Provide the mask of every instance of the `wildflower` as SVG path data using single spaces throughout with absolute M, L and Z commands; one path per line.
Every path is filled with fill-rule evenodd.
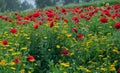
M 9 30 L 11 31 L 10 32 L 13 34 L 15 34 L 17 31 L 17 29 L 13 28 Z
M 20 57 L 16 58 L 14 60 L 15 65 L 16 64 L 18 64 L 20 60 Z
M 34 12 L 32 16 L 35 17 L 39 17 L 40 15 L 40 13 L 38 12 Z
M 72 17 L 72 20 L 76 22 L 77 24 L 79 22 L 79 18 L 77 17 Z
M 27 47 L 22 47 L 21 50 L 27 50 Z
M 99 68 L 103 71 L 107 71 L 107 69 L 105 68 Z
M 66 35 L 68 38 L 72 36 L 72 34 L 66 34 Z
M 2 43 L 3 45 L 7 45 L 8 43 L 8 41 L 7 40 L 3 40 Z
M 118 68 L 117 73 L 120 73 L 120 69 L 119 70 Z
M 59 49 L 60 47 L 60 45 L 56 45 L 56 48 Z
M 6 60 L 1 60 L 0 63 L 0 65 L 5 66 L 6 66 Z
M 82 39 L 83 37 L 83 35 L 82 34 L 78 34 L 78 39 Z
M 59 64 L 62 66 L 67 67 L 71 66 L 70 65 L 69 62 L 65 63 L 63 62 Z
M 87 72 L 91 72 L 89 69 L 85 68 L 83 69 Z
M 115 71 L 116 70 L 115 65 L 111 65 L 110 67 L 110 71 Z
M 60 7 L 56 6 L 56 10 L 60 9 L 58 8 Z
M 76 28 L 72 28 L 72 32 L 78 33 L 76 32 L 78 32 Z
M 39 25 L 40 24 L 35 24 L 33 27 L 34 29 L 38 29 Z
M 12 66 L 16 64 L 14 62 L 10 62 L 9 65 Z
M 68 19 L 66 18 L 64 18 L 64 22 L 66 22 L 64 24 L 68 23 Z
M 29 57 L 28 55 L 28 61 L 33 62 L 35 61 L 35 58 L 34 57 L 30 55 Z
M 62 8 L 61 11 L 62 13 L 66 13 L 66 9 L 64 8 Z
M 108 22 L 108 19 L 106 18 L 100 18 L 100 22 L 104 23 Z
M 65 55 L 68 55 L 69 54 L 69 50 L 68 50 L 64 49 L 66 50 L 61 50 L 61 53 Z
M 116 29 L 120 29 L 120 22 L 118 22 L 114 24 L 114 26 Z
M 49 26 L 50 24 L 50 27 L 52 27 L 54 26 L 54 22 L 50 22 Z
M 21 69 L 20 72 L 21 73 L 25 73 L 25 69 Z
M 9 67 L 13 70 L 16 70 L 16 68 L 14 67 Z

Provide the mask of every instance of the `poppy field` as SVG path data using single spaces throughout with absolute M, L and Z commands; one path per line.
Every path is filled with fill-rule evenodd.
M 41 9 L 29 12 L 15 12 L 5 13 L 0 15 L 0 73 L 120 73 L 120 4 L 117 4 L 113 5 L 109 5 L 98 7 L 93 6 L 85 7 L 63 8 L 57 6 L 53 9 Z

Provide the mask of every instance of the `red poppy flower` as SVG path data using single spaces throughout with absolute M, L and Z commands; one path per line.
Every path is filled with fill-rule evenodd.
M 40 13 L 39 12 L 35 12 L 35 14 L 34 12 L 32 16 L 35 17 L 39 17 L 40 15 Z
M 120 73 L 120 69 L 119 70 L 118 68 L 117 73 Z
M 109 22 L 108 21 L 108 19 L 104 17 L 102 18 L 100 18 L 100 22 L 105 23 Z
M 35 24 L 33 27 L 34 29 L 38 29 L 39 25 L 40 24 Z
M 69 54 L 69 50 L 68 50 L 64 49 L 66 50 L 61 50 L 61 53 L 64 55 L 68 55 Z
M 72 28 L 72 32 L 78 33 L 76 32 L 78 32 L 76 28 Z
M 18 31 L 14 28 L 12 28 L 11 30 L 10 28 L 10 32 L 13 34 L 14 34 Z
M 3 45 L 7 45 L 8 43 L 8 41 L 7 40 L 3 40 L 2 43 Z
M 56 7 L 57 11 L 59 8 L 57 5 Z
M 116 29 L 120 29 L 120 22 L 118 22 L 114 24 L 114 26 Z
M 22 21 L 22 18 L 21 17 L 17 17 L 18 22 L 19 21 Z
M 9 20 L 10 23 L 12 23 L 12 20 Z
M 39 25 L 42 25 L 44 23 L 41 21 L 39 21 Z
M 76 17 L 71 17 L 73 18 L 71 19 L 77 23 L 79 22 L 79 18 L 75 16 Z
M 19 12 L 14 12 L 14 16 L 15 14 L 17 17 L 18 13 Z
M 17 64 L 19 63 L 20 57 L 14 59 L 14 63 Z
M 62 8 L 61 12 L 64 13 L 66 13 L 66 9 L 64 8 Z
M 83 35 L 82 34 L 78 34 L 78 38 L 81 39 L 83 38 Z
M 46 13 L 48 17 L 54 17 L 54 12 L 49 12 L 47 13 Z
M 80 18 L 85 18 L 84 14 L 82 14 L 81 13 Z
M 52 22 L 54 21 L 50 22 L 49 26 L 50 24 L 50 27 L 52 27 L 54 26 L 54 22 Z
M 34 57 L 30 55 L 29 57 L 28 55 L 28 61 L 32 62 L 36 60 L 35 59 Z
M 94 12 L 90 12 L 89 15 L 91 18 L 94 14 Z
M 64 22 L 68 23 L 68 19 L 66 18 L 64 18 Z

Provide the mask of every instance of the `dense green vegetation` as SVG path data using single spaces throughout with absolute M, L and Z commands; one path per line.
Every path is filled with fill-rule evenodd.
M 101 1 L 96 2 L 77 5 L 72 5 L 64 7 L 60 7 L 58 6 L 50 8 L 35 10 L 36 11 L 10 12 L 6 12 L 0 15 L 0 73 L 120 73 L 120 39 L 119 41 L 120 33 L 120 5 L 117 1 L 111 2 L 114 0 L 109 0 L 109 2 L 99 2 Z

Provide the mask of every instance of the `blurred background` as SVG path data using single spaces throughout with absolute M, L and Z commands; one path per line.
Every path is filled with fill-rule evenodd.
M 0 12 L 9 11 L 19 11 L 28 10 L 41 8 L 54 6 L 58 5 L 56 6 L 61 6 L 71 4 L 75 4 L 87 2 L 100 1 L 102 0 L 0 0 Z

